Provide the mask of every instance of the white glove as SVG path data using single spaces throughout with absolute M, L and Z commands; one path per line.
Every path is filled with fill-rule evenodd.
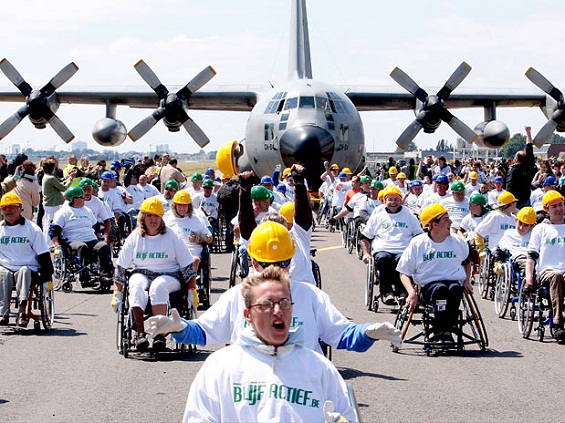
M 393 346 L 399 348 L 402 342 L 401 336 L 401 331 L 395 328 L 392 324 L 388 322 L 382 323 L 376 323 L 369 325 L 366 329 L 366 335 L 373 339 L 387 340 L 391 342 Z
M 325 401 L 323 408 L 324 416 L 324 423 L 348 423 L 348 420 L 341 416 L 339 412 L 335 412 L 335 405 L 333 401 Z
M 145 321 L 145 331 L 149 334 L 153 336 L 161 334 L 165 335 L 172 332 L 180 332 L 187 326 L 185 322 L 182 321 L 177 310 L 172 308 L 170 316 L 159 315 L 150 317 Z

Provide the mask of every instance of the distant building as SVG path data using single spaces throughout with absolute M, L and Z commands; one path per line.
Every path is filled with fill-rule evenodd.
M 159 153 L 170 152 L 169 145 L 170 144 L 157 144 L 155 148 L 156 148 L 156 153 Z
M 18 144 L 12 144 L 11 147 L 11 154 L 15 156 L 21 153 L 21 146 Z
M 75 152 L 88 149 L 88 145 L 86 142 L 82 141 L 76 141 L 70 145 L 73 152 Z

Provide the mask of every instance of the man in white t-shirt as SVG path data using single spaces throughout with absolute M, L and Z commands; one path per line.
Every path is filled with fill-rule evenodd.
M 399 188 L 393 185 L 385 188 L 383 196 L 384 200 L 384 207 L 379 207 L 375 209 L 362 232 L 363 261 L 367 264 L 374 255 L 375 267 L 379 273 L 379 280 L 382 299 L 385 304 L 392 305 L 399 301 L 399 297 L 404 293 L 400 285 L 399 275 L 395 270 L 398 259 L 413 237 L 423 232 L 417 218 L 411 213 L 409 209 L 401 205 L 402 193 Z
M 111 286 L 114 269 L 110 254 L 109 241 L 99 241 L 95 233 L 94 226 L 98 221 L 90 209 L 84 206 L 85 200 L 82 188 L 78 187 L 71 187 L 65 193 L 66 203 L 56 212 L 49 230 L 49 235 L 56 249 L 61 249 L 60 245 L 63 240 L 67 243 L 75 255 L 80 258 L 83 265 L 89 262 L 92 250 L 97 254 L 100 271 L 100 280 L 89 280 L 88 272 L 82 270 L 79 277 L 84 286 L 90 283 L 96 289 L 102 288 L 106 285 Z
M 451 229 L 453 233 L 457 233 L 463 219 L 470 212 L 469 205 L 469 198 L 465 194 L 465 187 L 462 181 L 456 181 L 451 186 L 451 195 L 441 200 L 440 203 L 442 205 L 448 210 L 450 218 L 452 221 Z
M 139 183 L 140 187 L 144 190 L 146 199 L 160 194 L 159 190 L 153 185 L 148 183 L 148 179 L 147 175 L 143 174 L 142 173 L 139 177 Z
M 565 266 L 565 239 L 564 198 L 558 191 L 552 190 L 545 194 L 542 201 L 544 209 L 549 214 L 549 219 L 533 228 L 528 248 L 526 266 L 526 278 L 523 292 L 527 294 L 535 291 L 534 282 L 534 272 L 537 276 L 538 285 L 548 284 L 552 304 L 553 332 L 553 337 L 561 343 L 565 342 L 564 318 L 563 313 L 565 294 L 565 284 L 564 280 Z
M 462 237 L 451 234 L 451 221 L 447 210 L 441 204 L 431 204 L 423 209 L 420 216 L 421 221 L 427 232 L 413 238 L 401 257 L 396 269 L 400 274 L 401 281 L 408 294 L 406 301 L 408 308 L 415 309 L 418 303 L 418 293 L 412 285 L 412 281 L 421 287 L 422 296 L 427 303 L 433 305 L 434 309 L 433 334 L 430 338 L 431 342 L 442 344 L 454 344 L 452 332 L 457 321 L 463 288 L 470 292 L 473 290 L 469 280 L 471 272 L 469 256 L 469 247 Z
M 0 223 L 0 241 L 1 245 L 0 252 L 0 326 L 5 326 L 9 324 L 10 305 L 13 284 L 16 283 L 16 299 L 18 310 L 17 322 L 18 327 L 26 327 L 29 321 L 27 310 L 30 289 L 33 279 L 37 282 L 45 282 L 50 281 L 53 273 L 53 268 L 50 255 L 41 229 L 36 225 L 22 216 L 23 205 L 22 201 L 16 193 L 8 192 L 1 197 L 0 206 L 5 219 Z

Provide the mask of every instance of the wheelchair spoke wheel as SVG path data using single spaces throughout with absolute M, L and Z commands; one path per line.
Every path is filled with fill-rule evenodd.
M 238 246 L 234 246 L 234 249 L 232 253 L 230 267 L 229 282 L 229 286 L 230 288 L 235 286 L 238 272 L 239 264 L 239 255 Z
M 526 283 L 522 283 L 518 307 L 518 318 L 519 330 L 523 337 L 524 338 L 529 338 L 531 331 L 533 327 L 533 323 L 535 315 L 535 306 L 537 299 L 537 295 L 533 294 L 528 296 L 524 294 L 524 288 L 526 285 Z
M 312 272 L 316 283 L 316 287 L 321 290 L 322 290 L 322 280 L 320 268 L 318 264 L 313 260 L 311 260 L 312 266 Z
M 54 272 L 52 277 L 54 290 L 60 290 L 64 283 L 67 277 L 66 262 L 62 254 L 53 257 L 53 264 Z
M 466 310 L 469 315 L 467 320 L 471 327 L 471 331 L 472 331 L 475 338 L 479 343 L 481 351 L 485 351 L 488 346 L 488 337 L 484 323 L 476 302 L 473 295 L 466 292 L 464 294 L 468 310 Z
M 356 230 L 355 243 L 356 253 L 359 260 L 361 260 L 363 255 L 362 244 L 361 237 L 361 233 L 365 225 L 361 224 Z
M 55 306 L 54 294 L 52 284 L 51 282 L 47 282 L 40 285 L 40 294 L 41 319 L 43 326 L 45 330 L 50 330 L 52 327 L 54 322 Z
M 506 314 L 508 307 L 510 299 L 512 280 L 511 268 L 509 263 L 503 263 L 502 268 L 503 271 L 501 275 L 497 275 L 497 278 L 495 288 L 495 293 L 494 297 L 495 309 L 496 312 L 500 318 L 504 318 Z
M 489 285 L 490 271 L 490 267 L 491 265 L 488 251 L 485 257 L 481 262 L 481 268 L 479 278 L 479 293 L 483 299 L 487 299 Z
M 373 299 L 374 283 L 375 275 L 374 260 L 371 258 L 367 266 L 367 271 L 365 289 L 365 305 L 369 311 L 373 311 L 373 307 L 374 303 Z
M 354 248 L 356 243 L 356 239 L 355 234 L 356 234 L 355 225 L 353 220 L 350 220 L 347 225 L 347 233 L 348 231 L 347 238 L 347 249 L 349 254 L 352 254 Z

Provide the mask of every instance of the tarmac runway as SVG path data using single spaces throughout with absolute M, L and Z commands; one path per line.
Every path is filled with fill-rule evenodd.
M 134 355 L 127 360 L 117 352 L 115 341 L 116 318 L 110 306 L 111 295 L 80 289 L 70 293 L 56 292 L 56 315 L 54 327 L 50 332 L 34 334 L 31 323 L 25 331 L 14 327 L 0 328 L 0 336 L 5 342 L 0 347 L 2 367 L 0 379 L 0 422 L 168 422 L 181 420 L 190 384 L 206 356 L 223 345 L 201 349 L 184 357 L 176 353 L 163 353 L 157 359 Z M 353 386 L 363 421 L 515 422 L 520 421 L 563 421 L 565 346 L 557 344 L 547 333 L 544 342 L 522 339 L 516 322 L 496 317 L 492 301 L 477 299 L 491 341 L 487 352 L 481 354 L 476 346 L 470 346 L 463 353 L 428 357 L 420 347 L 410 346 L 393 353 L 388 342 L 377 342 L 368 352 L 360 353 L 334 350 L 332 360 L 346 381 Z M 390 307 L 381 306 L 378 313 L 368 312 L 364 304 L 365 265 L 340 246 L 340 235 L 321 229 L 314 232 L 313 246 L 319 249 L 316 259 L 321 269 L 324 289 L 344 315 L 356 322 L 395 321 Z M 227 289 L 230 254 L 214 254 L 213 259 L 213 293 L 215 298 Z

